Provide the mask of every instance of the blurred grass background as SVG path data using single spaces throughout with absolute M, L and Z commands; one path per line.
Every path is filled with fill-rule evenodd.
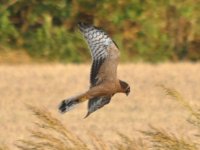
M 34 122 L 34 128 L 28 129 L 30 136 L 18 140 L 15 145 L 17 149 L 22 150 L 94 150 L 113 150 L 111 149 L 120 150 L 199 150 L 200 147 L 199 142 L 200 116 L 200 112 L 198 107 L 193 106 L 176 90 L 172 88 L 167 87 L 164 85 L 159 85 L 166 93 L 168 95 L 182 106 L 191 116 L 188 122 L 191 126 L 191 128 L 195 128 L 199 129 L 193 135 L 197 140 L 187 138 L 187 134 L 181 135 L 178 133 L 174 133 L 167 129 L 160 129 L 156 127 L 150 126 L 148 130 L 144 131 L 138 131 L 143 134 L 143 138 L 135 138 L 133 135 L 130 137 L 122 133 L 118 132 L 118 136 L 120 137 L 121 141 L 116 142 L 112 143 L 103 139 L 97 136 L 91 131 L 86 135 L 90 138 L 91 143 L 86 142 L 80 137 L 74 134 L 73 130 L 69 130 L 66 126 L 66 124 L 64 124 L 48 111 L 44 108 L 34 107 L 36 106 L 27 105 L 28 110 L 32 112 L 38 120 Z M 5 145 L 0 145 L 0 150 L 10 150 L 10 148 Z
M 76 63 L 88 61 L 90 56 L 87 46 L 85 42 L 78 31 L 76 26 L 77 22 L 81 21 L 93 24 L 102 28 L 112 36 L 120 48 L 122 61 L 140 61 L 155 62 L 172 61 L 187 60 L 196 61 L 200 60 L 200 9 L 200 0 L 162 0 L 158 1 L 136 0 L 125 1 L 121 0 L 111 0 L 113 1 L 103 0 L 96 1 L 88 0 L 14 0 L 1 0 L 0 7 L 0 53 L 2 61 L 9 53 L 9 59 L 18 59 L 18 55 L 25 56 L 19 59 L 27 60 L 27 57 L 36 61 L 42 61 L 47 62 L 51 61 L 62 62 L 74 62 Z

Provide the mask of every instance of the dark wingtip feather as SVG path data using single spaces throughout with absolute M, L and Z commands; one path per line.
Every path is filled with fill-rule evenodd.
M 77 24 L 79 29 L 81 30 L 79 31 L 85 31 L 83 30 L 89 27 L 90 26 L 86 23 L 82 22 L 78 22 L 78 24 Z
M 92 113 L 89 112 L 85 115 L 84 119 L 85 119 Z
M 82 26 L 83 22 L 78 22 L 77 25 L 78 27 Z

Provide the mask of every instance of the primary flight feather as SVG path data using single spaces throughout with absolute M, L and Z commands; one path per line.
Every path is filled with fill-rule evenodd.
M 98 109 L 109 103 L 113 95 L 117 93 L 125 93 L 127 96 L 130 92 L 130 87 L 126 82 L 122 81 L 117 78 L 117 68 L 120 54 L 117 46 L 111 38 L 102 30 L 94 26 L 83 23 L 79 23 L 78 25 L 79 29 L 82 33 L 86 41 L 89 46 L 92 58 L 92 64 L 90 76 L 90 86 L 89 90 L 88 90 L 82 94 L 69 98 L 66 99 L 62 101 L 59 107 L 60 112 L 66 112 L 68 111 L 78 104 L 84 101 L 89 100 L 88 105 L 88 112 L 85 117 L 87 117 L 92 113 Z

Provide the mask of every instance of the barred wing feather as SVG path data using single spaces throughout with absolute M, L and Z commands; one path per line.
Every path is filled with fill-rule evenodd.
M 92 64 L 90 77 L 90 81 L 91 87 L 95 86 L 100 82 L 97 76 L 98 76 L 98 73 L 102 65 L 108 57 L 109 55 L 107 48 L 111 43 L 113 43 L 112 39 L 102 30 L 97 28 L 93 26 L 88 25 L 84 23 L 79 23 L 78 25 L 80 30 L 83 34 L 89 46 L 93 61 Z

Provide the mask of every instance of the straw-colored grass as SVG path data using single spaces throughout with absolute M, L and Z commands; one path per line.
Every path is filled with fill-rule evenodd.
M 169 131 L 163 129 L 159 129 L 155 127 L 151 126 L 149 130 L 147 131 L 142 131 L 142 132 L 144 135 L 149 137 L 149 140 L 152 144 L 153 149 L 170 150 L 198 150 L 200 147 L 198 147 L 199 145 L 200 144 L 193 141 L 192 141 L 188 138 L 178 135 L 176 135 L 173 133 Z M 166 94 L 170 96 L 170 97 L 178 102 L 182 105 L 184 109 L 185 109 L 195 118 L 189 122 L 195 124 L 196 122 L 200 122 L 200 113 L 193 107 L 195 106 L 191 106 L 187 100 L 185 100 L 181 93 L 176 90 L 177 89 L 166 87 L 165 85 L 161 84 L 159 86 L 164 90 Z M 195 126 L 191 127 L 194 128 L 194 127 Z M 183 135 L 186 136 L 188 135 Z
M 188 139 L 186 139 L 182 137 L 178 136 L 173 133 L 170 132 L 163 129 L 159 129 L 154 127 L 152 127 L 147 131 L 142 131 L 143 134 L 148 137 L 148 139 L 151 143 L 151 145 L 152 149 L 157 150 L 198 150 L 197 144 L 193 142 Z
M 166 93 L 166 94 L 170 96 L 175 100 L 181 104 L 191 115 L 190 119 L 187 120 L 192 124 L 196 126 L 200 129 L 200 107 L 191 106 L 187 100 L 176 90 L 172 88 L 169 88 L 163 85 L 160 85 L 160 87 L 162 87 Z M 199 94 L 198 92 L 197 94 Z
M 37 118 L 38 120 L 35 124 L 36 128 L 28 131 L 31 133 L 31 138 L 25 139 L 20 140 L 20 144 L 17 144 L 17 147 L 21 149 L 32 150 L 32 149 L 37 150 L 42 150 L 40 149 L 47 150 L 64 150 L 77 149 L 83 150 L 88 149 L 85 143 L 77 136 L 71 133 L 59 120 L 52 116 L 50 112 L 46 111 L 43 107 L 43 109 L 31 106 L 28 106 L 28 109 L 32 111 Z
M 68 130 L 61 122 L 61 121 L 56 118 L 52 116 L 52 114 L 45 109 L 38 108 L 33 106 L 27 106 L 28 110 L 32 111 L 37 118 L 38 121 L 35 124 L 36 128 L 28 131 L 31 133 L 31 137 L 25 139 L 19 140 L 19 144 L 16 145 L 19 149 L 24 150 L 69 150 L 74 149 L 79 150 L 89 150 L 89 145 L 76 135 Z M 148 137 L 147 140 L 150 144 L 149 148 L 144 144 L 143 140 L 133 139 L 122 133 L 117 132 L 122 141 L 114 143 L 110 145 L 94 134 L 90 132 L 89 136 L 92 142 L 92 147 L 97 150 L 110 150 L 112 146 L 112 148 L 119 150 L 143 150 L 147 149 L 162 150 L 198 150 L 198 143 L 193 142 L 189 138 L 180 136 L 173 133 L 164 129 L 159 129 L 155 127 L 151 126 L 147 131 L 141 131 L 144 137 Z M 183 108 L 187 110 L 195 117 L 195 121 L 190 122 L 193 124 L 200 121 L 199 113 L 187 102 L 177 90 L 167 87 L 161 83 L 160 87 L 165 91 L 165 93 L 177 101 L 185 107 Z
M 28 110 L 33 112 L 37 119 L 37 122 L 33 123 L 35 124 L 35 128 L 28 131 L 31 135 L 27 138 L 19 140 L 18 141 L 16 145 L 17 148 L 21 150 L 75 150 L 87 150 L 91 149 L 102 150 L 109 150 L 113 149 L 111 147 L 112 147 L 119 150 L 130 150 L 128 149 L 137 150 L 144 150 L 145 146 L 141 141 L 137 141 L 132 139 L 121 133 L 118 133 L 119 137 L 121 137 L 122 141 L 120 142 L 114 143 L 110 146 L 104 141 L 100 138 L 98 137 L 94 134 L 90 133 L 89 136 L 92 142 L 92 148 L 89 148 L 88 144 L 82 140 L 76 135 L 68 130 L 57 118 L 53 117 L 51 113 L 47 111 L 43 108 L 39 108 L 32 106 L 27 106 Z
M 200 94 L 198 94 L 200 90 L 200 64 L 183 63 L 177 64 L 166 64 L 153 65 L 147 64 L 126 64 L 119 66 L 119 77 L 129 83 L 131 87 L 131 94 L 127 97 L 123 94 L 118 94 L 114 96 L 110 104 L 99 110 L 86 119 L 83 118 L 87 110 L 86 103 L 81 104 L 73 110 L 64 114 L 60 114 L 57 109 L 58 105 L 62 99 L 86 90 L 89 86 L 88 77 L 90 69 L 90 65 L 62 65 L 58 64 L 46 65 L 0 65 L 0 124 L 0 141 L 1 149 L 9 149 L 13 150 L 24 149 L 34 149 L 38 150 L 55 149 L 59 147 L 63 149 L 103 149 L 107 150 L 112 149 L 126 150 L 130 149 L 137 150 L 159 149 L 159 150 L 172 148 L 181 149 L 180 145 L 189 150 L 199 149 L 199 129 L 200 123 L 199 106 Z M 29 104 L 27 109 L 25 104 Z M 156 139 L 159 134 L 160 139 Z M 156 84 L 161 83 L 159 87 Z M 154 128 L 149 127 L 150 124 Z

